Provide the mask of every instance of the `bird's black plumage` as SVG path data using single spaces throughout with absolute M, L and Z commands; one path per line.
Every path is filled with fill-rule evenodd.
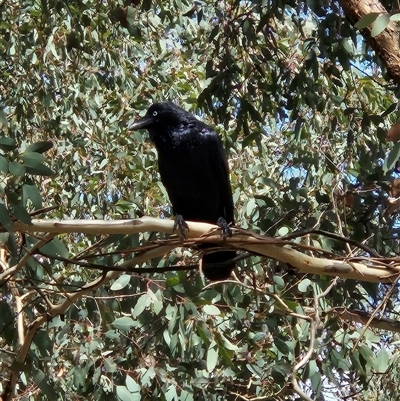
M 160 102 L 151 105 L 144 117 L 134 122 L 128 129 L 135 130 L 143 128 L 148 130 L 151 141 L 155 144 L 158 154 L 158 162 L 161 179 L 168 193 L 175 215 L 180 215 L 186 220 L 205 222 L 216 224 L 221 217 L 228 223 L 234 223 L 234 213 L 228 166 L 222 143 L 218 135 L 212 128 L 178 106 L 170 102 Z M 212 280 L 220 280 L 228 278 L 235 264 L 233 263 L 220 267 L 212 267 L 210 264 L 223 263 L 235 258 L 235 251 L 217 251 L 203 256 L 203 271 L 206 277 Z

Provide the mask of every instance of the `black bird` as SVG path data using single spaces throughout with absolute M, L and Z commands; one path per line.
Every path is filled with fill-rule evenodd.
M 153 103 L 143 117 L 129 126 L 129 130 L 147 129 L 151 140 L 155 144 L 158 154 L 158 163 L 161 180 L 167 191 L 171 202 L 176 221 L 180 218 L 187 220 L 219 224 L 225 232 L 225 236 L 230 233 L 227 223 L 234 223 L 234 212 L 232 194 L 229 178 L 229 171 L 226 157 L 220 137 L 212 128 L 178 106 L 170 102 Z M 235 266 L 234 262 L 226 263 L 236 256 L 236 251 L 216 251 L 203 256 L 203 271 L 206 277 L 211 280 L 222 280 L 228 278 Z M 218 267 L 210 264 L 223 264 Z

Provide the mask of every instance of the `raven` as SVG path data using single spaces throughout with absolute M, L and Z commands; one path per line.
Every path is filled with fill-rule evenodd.
M 147 129 L 151 140 L 157 149 L 158 157 L 158 164 L 161 180 L 167 191 L 171 202 L 176 221 L 180 219 L 218 224 L 226 231 L 230 232 L 227 223 L 234 223 L 234 209 L 227 160 L 220 137 L 212 128 L 178 106 L 171 102 L 164 101 L 152 104 L 144 116 L 129 126 L 129 130 Z M 206 277 L 211 280 L 223 280 L 228 278 L 235 266 L 233 262 L 229 263 L 236 255 L 236 251 L 217 251 L 203 255 L 203 271 Z M 209 245 L 202 245 L 202 248 L 209 248 Z M 221 266 L 210 266 L 221 263 Z

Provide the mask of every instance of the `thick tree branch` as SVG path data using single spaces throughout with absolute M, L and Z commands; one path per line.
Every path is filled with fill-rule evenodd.
M 390 76 L 395 82 L 400 83 L 400 58 L 399 35 L 399 29 L 397 23 L 391 22 L 382 33 L 374 37 L 371 36 L 372 25 L 362 30 L 361 33 L 365 36 L 366 40 L 379 56 L 386 67 Z M 379 1 L 371 0 L 338 0 L 343 9 L 346 16 L 354 26 L 365 14 L 378 13 L 384 14 L 388 12 L 385 8 Z
M 375 258 L 365 258 L 365 263 L 356 262 L 345 258 L 330 259 L 313 257 L 291 248 L 290 246 L 298 248 L 302 245 L 274 238 L 261 236 L 242 229 L 234 229 L 232 238 L 222 239 L 218 231 L 218 227 L 207 223 L 188 222 L 189 228 L 187 239 L 179 245 L 190 246 L 206 243 L 217 244 L 223 247 L 240 250 L 246 250 L 255 254 L 278 260 L 289 265 L 300 273 L 326 275 L 363 281 L 392 283 L 400 273 L 400 261 Z M 113 221 L 91 220 L 67 220 L 63 221 L 45 220 L 33 220 L 31 225 L 15 222 L 12 227 L 17 231 L 26 232 L 69 233 L 74 232 L 90 234 L 129 234 L 150 231 L 173 233 L 174 221 L 145 217 L 138 219 Z M 146 260 L 160 256 L 161 251 L 157 247 L 177 247 L 176 240 L 155 243 L 151 252 L 145 247 L 138 247 L 130 251 L 134 253 L 140 253 L 140 260 Z M 137 265 L 139 256 L 125 262 L 123 266 L 130 267 Z M 318 252 L 319 248 L 313 248 L 313 252 Z M 304 249 L 309 250 L 310 246 L 304 246 Z M 7 271 L 2 273 L 7 276 Z

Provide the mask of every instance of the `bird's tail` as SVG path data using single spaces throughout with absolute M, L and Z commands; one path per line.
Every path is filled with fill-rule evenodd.
M 232 271 L 235 267 L 235 265 L 232 261 L 236 256 L 236 251 L 219 251 L 204 255 L 202 261 L 202 269 L 204 274 L 206 278 L 213 281 L 224 280 L 229 278 Z

